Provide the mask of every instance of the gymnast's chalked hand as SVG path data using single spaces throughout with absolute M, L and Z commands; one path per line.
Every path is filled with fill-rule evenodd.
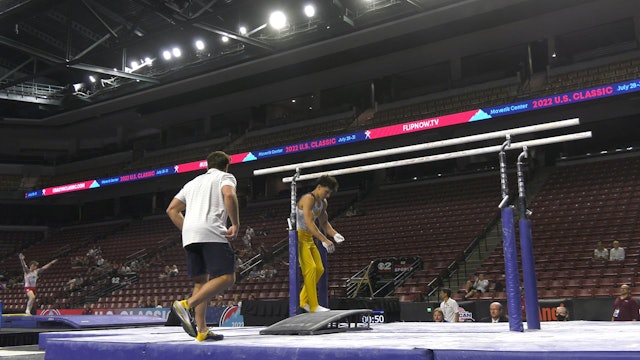
M 322 242 L 323 247 L 324 246 L 328 253 L 333 253 L 335 251 L 335 247 L 333 243 L 329 242 L 328 244 L 324 242 Z

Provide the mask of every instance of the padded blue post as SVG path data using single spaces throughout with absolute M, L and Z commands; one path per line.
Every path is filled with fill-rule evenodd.
M 292 317 L 298 315 L 299 303 L 299 291 L 298 268 L 298 239 L 296 221 L 297 195 L 296 188 L 296 180 L 300 174 L 300 169 L 297 169 L 291 183 L 290 216 L 289 221 L 289 301 L 289 316 Z

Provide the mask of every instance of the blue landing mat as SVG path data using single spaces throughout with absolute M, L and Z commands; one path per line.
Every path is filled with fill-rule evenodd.
M 40 334 L 40 347 L 45 350 L 45 360 L 85 360 L 89 358 L 121 360 L 139 358 L 151 360 L 178 359 L 272 360 L 281 359 L 308 360 L 314 359 L 411 360 L 441 360 L 478 359 L 482 360 L 533 359 L 569 360 L 574 359 L 640 359 L 640 325 L 634 323 L 589 322 L 578 321 L 563 323 L 542 323 L 542 330 L 519 332 L 508 331 L 508 323 L 491 324 L 477 323 L 444 324 L 428 323 L 406 323 L 372 324 L 372 331 L 338 333 L 318 335 L 259 335 L 261 328 L 256 327 L 234 328 L 216 328 L 215 331 L 224 335 L 225 340 L 217 342 L 211 341 L 199 343 L 184 333 L 180 327 L 155 327 L 64 332 Z
M 3 328 L 64 329 L 99 328 L 112 327 L 135 326 L 162 325 L 166 322 L 161 318 L 152 316 L 132 315 L 56 315 L 52 316 L 2 316 Z

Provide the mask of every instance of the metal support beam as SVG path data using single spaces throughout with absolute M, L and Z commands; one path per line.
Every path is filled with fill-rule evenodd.
M 34 56 L 53 63 L 64 63 L 65 59 L 61 57 L 57 56 L 28 45 L 23 44 L 6 37 L 0 35 L 0 43 L 5 45 L 19 50 Z
M 189 16 L 189 19 L 194 19 L 196 18 L 206 11 L 217 2 L 219 1 L 217 0 L 213 0 L 208 3 L 208 4 L 204 6 L 195 14 L 191 16 Z
M 232 39 L 251 45 L 259 47 L 271 51 L 276 50 L 268 44 L 233 32 L 211 25 L 200 23 L 193 23 L 192 26 L 211 32 L 218 34 L 222 36 L 226 36 Z
M 76 69 L 84 70 L 98 73 L 111 75 L 120 77 L 133 79 L 153 83 L 159 83 L 161 82 L 157 79 L 147 76 L 115 70 L 94 65 L 79 63 L 81 64 L 71 64 L 67 66 Z
M 84 0 L 93 6 L 93 8 L 98 10 L 105 15 L 123 25 L 132 32 L 137 35 L 141 37 L 146 36 L 146 31 L 135 24 L 127 20 L 121 16 L 110 9 L 93 0 Z
M 15 68 L 8 72 L 0 78 L 0 82 L 5 79 L 7 78 L 35 59 L 32 57 L 30 57 L 30 58 Z
M 412 5 L 421 10 L 424 10 L 424 7 L 420 4 L 414 0 L 404 0 L 408 3 Z
M 111 37 L 111 34 L 106 34 L 106 35 L 75 56 L 74 58 L 70 59 L 70 61 L 76 61 L 80 59 L 85 55 L 96 47 L 101 44 L 107 40 Z M 116 30 L 117 31 L 123 27 L 121 24 Z
M 105 21 L 96 11 L 93 7 L 88 4 L 86 0 L 82 0 L 82 2 L 85 6 L 102 24 L 116 39 L 118 36 L 116 32 L 118 30 L 113 30 Z

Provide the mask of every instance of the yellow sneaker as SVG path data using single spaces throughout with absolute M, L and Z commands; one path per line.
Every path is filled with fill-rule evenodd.
M 179 301 L 174 301 L 172 307 L 174 312 L 180 320 L 182 326 L 186 333 L 195 338 L 197 334 L 196 329 L 196 325 L 193 317 L 192 310 L 188 305 L 187 300 L 183 300 Z
M 223 340 L 224 336 L 220 334 L 217 334 L 213 333 L 210 329 L 204 333 L 198 332 L 196 339 L 197 341 L 214 340 L 216 341 Z

